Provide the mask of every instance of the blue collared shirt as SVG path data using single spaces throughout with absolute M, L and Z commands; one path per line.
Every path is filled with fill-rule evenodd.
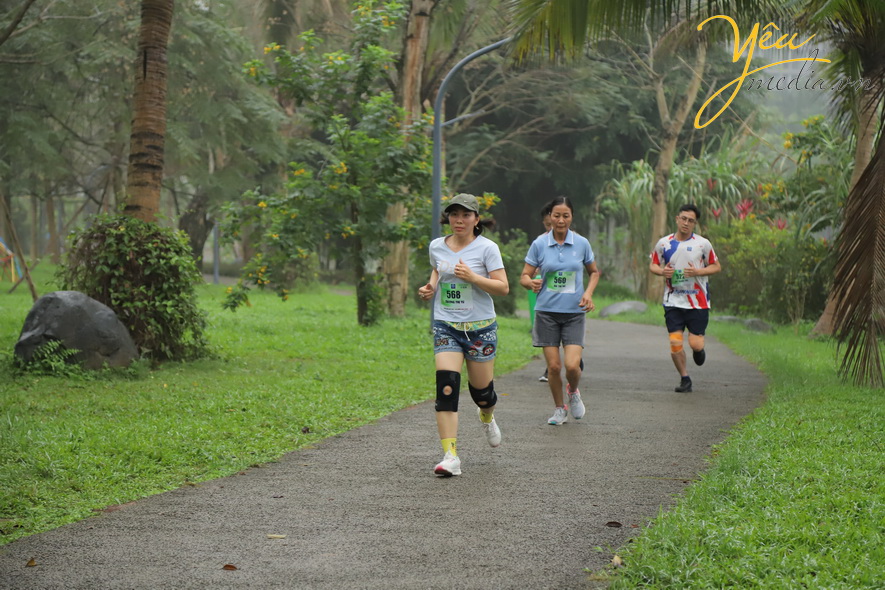
M 562 245 L 556 241 L 551 231 L 538 237 L 531 245 L 525 259 L 526 264 L 540 268 L 543 273 L 543 283 L 534 310 L 561 313 L 584 313 L 579 304 L 584 291 L 584 268 L 595 260 L 594 254 L 588 240 L 569 229 Z

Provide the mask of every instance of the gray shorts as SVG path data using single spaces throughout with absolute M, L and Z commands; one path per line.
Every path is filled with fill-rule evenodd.
M 577 313 L 564 313 L 536 311 L 532 331 L 533 347 L 539 347 L 577 345 L 584 346 L 585 319 L 587 315 L 583 312 Z

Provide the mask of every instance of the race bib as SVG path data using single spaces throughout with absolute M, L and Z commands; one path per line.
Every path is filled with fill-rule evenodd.
M 467 283 L 441 283 L 440 288 L 440 301 L 443 309 L 457 311 L 468 311 L 473 309 L 473 288 L 471 284 Z
M 671 278 L 671 285 L 676 286 L 680 286 L 690 281 L 685 277 L 684 270 L 680 269 L 676 269 L 674 273 Z
M 575 293 L 576 289 L 576 271 L 555 271 L 547 274 L 547 289 L 554 292 L 563 293 Z

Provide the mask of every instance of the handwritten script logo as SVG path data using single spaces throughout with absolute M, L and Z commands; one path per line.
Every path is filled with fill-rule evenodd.
M 805 57 L 789 59 L 773 63 L 750 70 L 752 58 L 756 48 L 763 49 L 797 49 L 808 43 L 816 35 L 812 35 L 799 44 L 795 45 L 796 34 L 789 36 L 783 34 L 770 44 L 776 33 L 766 29 L 772 28 L 776 31 L 781 31 L 772 21 L 762 28 L 762 34 L 760 38 L 760 23 L 756 23 L 742 45 L 738 24 L 731 17 L 724 15 L 717 15 L 707 18 L 696 27 L 699 31 L 709 22 L 716 19 L 726 20 L 731 26 L 734 34 L 733 62 L 738 62 L 746 52 L 743 74 L 721 88 L 707 99 L 697 113 L 694 123 L 695 128 L 700 129 L 705 127 L 718 118 L 730 105 L 737 95 L 745 78 L 769 67 L 792 62 L 803 61 L 815 61 L 829 63 L 829 59 Z M 700 122 L 702 116 L 711 102 L 733 86 L 733 90 L 719 111 L 702 124 Z

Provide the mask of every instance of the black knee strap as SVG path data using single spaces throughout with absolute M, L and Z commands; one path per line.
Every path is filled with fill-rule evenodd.
M 472 384 L 468 383 L 470 394 L 475 404 L 482 408 L 486 408 L 495 407 L 497 400 L 497 396 L 494 387 L 494 381 L 490 381 L 487 387 L 481 389 L 475 388 Z
M 437 392 L 435 409 L 437 412 L 446 411 L 457 412 L 461 377 L 459 372 L 444 370 L 436 370 L 436 380 Z M 446 387 L 450 387 L 451 391 L 448 395 L 445 391 Z

